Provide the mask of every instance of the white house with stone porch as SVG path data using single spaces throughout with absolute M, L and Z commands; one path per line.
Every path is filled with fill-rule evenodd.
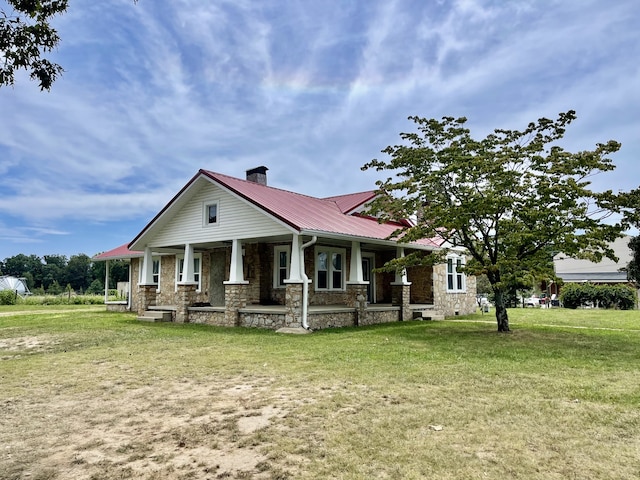
M 126 304 L 112 304 L 107 307 L 135 310 L 141 319 L 159 319 L 230 326 L 250 326 L 271 328 L 298 327 L 309 329 L 369 324 L 472 313 L 476 309 L 475 279 L 457 271 L 466 259 L 460 252 L 451 252 L 444 265 L 411 267 L 395 274 L 375 271 L 389 260 L 416 251 L 426 255 L 443 248 L 440 239 L 429 239 L 407 244 L 388 239 L 403 223 L 382 223 L 361 213 L 376 194 L 372 191 L 325 198 L 317 198 L 267 186 L 265 166 L 247 171 L 245 180 L 201 169 L 130 243 L 96 256 L 93 261 L 127 260 L 130 264 L 130 294 Z

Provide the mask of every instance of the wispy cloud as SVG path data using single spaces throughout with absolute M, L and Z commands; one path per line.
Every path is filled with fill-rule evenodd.
M 426 2 L 417 0 L 312 2 L 159 0 L 150 2 L 76 0 L 57 24 L 64 41 L 56 55 L 67 71 L 50 93 L 42 93 L 23 76 L 15 88 L 0 88 L 0 225 L 3 237 L 0 258 L 22 251 L 26 242 L 45 242 L 49 248 L 62 236 L 73 252 L 106 250 L 114 245 L 97 244 L 96 236 L 106 242 L 118 234 L 130 239 L 152 216 L 202 167 L 241 177 L 245 169 L 264 164 L 270 167 L 270 184 L 320 196 L 370 189 L 377 175 L 358 169 L 387 145 L 398 141 L 398 132 L 411 129 L 406 116 L 466 115 L 475 134 L 484 134 L 496 127 L 520 128 L 533 119 L 576 108 L 579 118 L 567 137 L 568 147 L 583 149 L 610 138 L 621 140 L 624 148 L 615 158 L 620 170 L 597 181 L 621 188 L 637 187 L 640 119 L 640 70 L 633 54 L 640 49 L 640 13 L 634 0 L 567 2 L 496 2 L 485 0 Z M 88 236 L 82 224 L 109 235 Z

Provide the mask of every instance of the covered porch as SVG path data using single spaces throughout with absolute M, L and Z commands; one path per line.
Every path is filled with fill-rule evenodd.
M 419 279 L 418 284 L 429 291 L 422 295 L 412 295 L 410 282 L 406 271 L 388 274 L 373 273 L 374 269 L 389 259 L 404 256 L 404 248 L 394 243 L 373 244 L 352 240 L 293 234 L 288 242 L 281 238 L 238 239 L 215 245 L 187 245 L 169 250 L 146 247 L 141 259 L 136 307 L 140 320 L 157 318 L 181 323 L 186 322 L 228 326 L 241 326 L 266 328 L 301 327 L 308 329 L 364 325 L 422 318 L 434 319 L 443 317 L 433 303 L 431 274 Z M 157 254 L 181 259 L 175 272 L 160 274 Z M 159 275 L 176 278 L 175 285 L 167 295 L 165 284 L 159 289 Z M 223 280 L 213 270 L 219 270 L 222 262 L 226 273 Z M 169 269 L 176 261 L 169 258 L 164 269 Z M 148 312 L 166 312 L 162 316 Z M 329 267 L 323 263 L 335 263 Z

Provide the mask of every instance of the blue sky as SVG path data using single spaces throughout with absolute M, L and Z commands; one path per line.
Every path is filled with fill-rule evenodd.
M 316 196 L 327 196 L 372 189 L 378 174 L 359 170 L 370 159 L 383 157 L 380 150 L 399 141 L 399 134 L 413 129 L 409 114 L 431 118 L 467 116 L 472 133 L 479 138 L 496 128 L 520 129 L 540 117 L 555 118 L 559 112 L 575 109 L 579 117 L 568 130 L 563 146 L 572 151 L 589 149 L 612 138 L 622 143 L 622 150 L 612 157 L 618 169 L 592 179 L 597 189 L 626 190 L 640 185 L 640 11 L 636 0 L 525 1 L 479 0 L 332 0 L 316 1 L 183 0 L 73 0 L 67 13 L 54 21 L 63 41 L 53 56 L 66 70 L 50 92 L 42 92 L 24 75 L 19 75 L 15 87 L 0 87 L 0 260 L 18 254 L 96 254 L 130 241 L 201 167 L 242 178 L 246 169 L 266 164 L 270 185 Z

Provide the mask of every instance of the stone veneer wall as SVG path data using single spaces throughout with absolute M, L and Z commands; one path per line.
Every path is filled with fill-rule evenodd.
M 432 267 L 427 265 L 419 266 L 407 268 L 407 276 L 408 280 L 411 284 L 411 291 L 410 300 L 412 304 L 432 304 L 434 299 L 433 288 Z
M 214 311 L 204 308 L 190 308 L 189 311 L 189 322 L 192 323 L 204 324 L 216 326 L 235 326 L 235 323 L 230 325 L 225 324 L 225 316 L 224 311 Z
M 457 314 L 462 315 L 475 313 L 477 308 L 476 289 L 476 276 L 466 276 L 466 292 L 454 293 L 450 293 L 446 292 L 447 280 L 446 264 L 440 264 L 433 267 L 434 303 L 435 308 L 446 316 L 453 316 Z
M 387 323 L 398 322 L 400 318 L 400 308 L 380 310 L 374 309 L 367 309 L 363 318 L 359 318 L 358 322 L 359 326 L 380 324 Z

